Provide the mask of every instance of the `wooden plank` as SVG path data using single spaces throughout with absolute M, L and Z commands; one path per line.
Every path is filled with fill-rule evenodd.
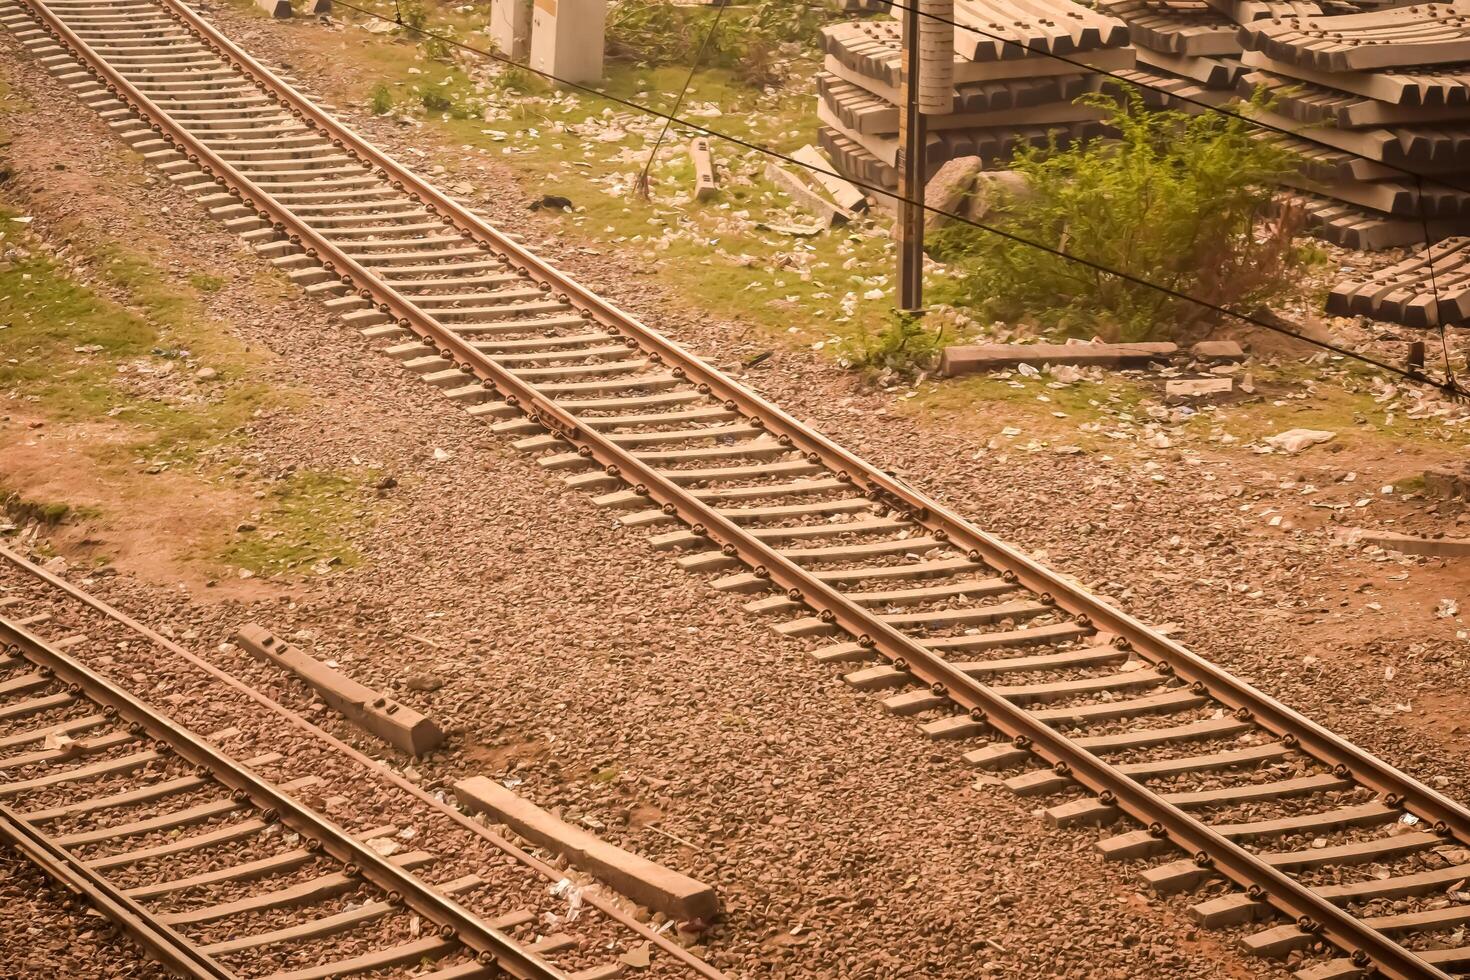
M 42 763 L 54 763 L 96 754 L 138 739 L 130 732 L 122 729 L 83 739 L 68 741 L 56 748 L 40 749 L 0 759 L 0 770 L 15 770 Z
M 395 906 L 387 901 L 375 900 L 341 912 L 274 930 L 222 940 L 203 947 L 205 953 L 216 956 L 280 943 L 310 941 L 351 929 L 389 913 Z M 478 876 L 469 875 L 447 883 L 434 886 L 435 890 L 451 897 L 484 883 Z
M 282 973 L 271 974 L 268 980 L 317 980 L 385 969 L 396 966 L 416 963 L 426 959 L 435 959 L 462 948 L 458 941 L 433 936 L 393 947 L 377 950 L 351 958 Z
M 358 879 L 341 872 L 335 872 L 266 892 L 253 894 L 227 902 L 182 911 L 161 913 L 158 920 L 170 925 L 186 925 L 203 923 L 245 913 L 314 903 L 357 887 Z M 423 851 L 413 851 L 390 856 L 389 861 L 403 868 L 413 868 L 432 860 L 432 855 Z
M 140 899 L 156 897 L 174 892 L 221 882 L 249 880 L 272 875 L 299 867 L 313 859 L 313 854 L 303 848 L 295 848 L 252 861 L 181 878 L 152 883 L 127 889 L 125 893 L 131 897 Z
M 19 732 L 0 739 L 0 748 L 9 748 L 38 741 L 43 741 L 52 734 L 62 735 L 84 730 L 106 723 L 107 717 L 101 714 L 93 714 L 36 729 Z
M 40 788 L 87 780 L 99 776 L 131 771 L 163 758 L 157 751 L 146 750 L 126 756 L 110 758 L 85 766 L 77 767 L 24 780 L 0 784 L 0 798 L 14 796 Z
M 234 824 L 228 824 L 208 832 L 184 838 L 175 839 L 162 844 L 104 856 L 86 861 L 87 866 L 97 870 L 102 870 L 129 865 L 137 862 L 203 848 L 253 835 L 265 829 L 268 824 L 254 817 Z

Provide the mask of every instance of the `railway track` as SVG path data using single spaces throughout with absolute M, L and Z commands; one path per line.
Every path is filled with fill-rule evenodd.
M 524 948 L 503 931 L 526 921 L 521 913 L 484 923 L 451 900 L 484 883 L 472 874 L 430 887 L 409 871 L 432 864 L 432 853 L 410 849 L 386 858 L 371 844 L 398 831 L 393 825 L 353 837 L 322 818 L 292 796 L 320 780 L 310 775 L 275 785 L 262 776 L 283 759 L 274 751 L 239 762 L 84 664 L 67 651 L 88 641 L 80 634 L 49 642 L 30 630 L 50 615 L 15 616 L 24 600 L 11 596 L 0 602 L 0 835 L 132 934 L 147 951 L 183 975 L 214 978 L 256 976 L 303 980 L 384 971 L 439 959 L 445 964 L 427 975 L 443 980 L 504 975 L 541 979 L 567 976 L 544 959 L 556 943 Z M 387 940 L 364 950 L 359 930 L 368 925 Z M 322 914 L 311 908 L 348 895 L 343 910 Z
M 1140 878 L 1159 892 L 1203 889 L 1194 913 L 1206 925 L 1247 924 L 1241 944 L 1259 954 L 1298 956 L 1301 978 L 1443 977 L 1470 972 L 1470 812 L 1099 599 L 797 421 L 546 264 L 367 142 L 261 65 L 178 0 L 19 0 L 0 16 L 36 57 L 129 143 L 293 279 L 412 371 L 609 509 L 720 589 L 753 594 L 747 608 L 808 649 L 932 738 L 957 741 L 967 763 L 998 772 L 1012 792 L 1052 798 L 1044 813 L 1057 826 L 1125 824 L 1097 844 L 1107 858 L 1150 860 Z
M 722 978 L 721 972 L 637 922 L 595 888 L 580 891 L 581 911 L 569 912 L 559 872 L 228 674 L 206 663 L 111 606 L 0 546 L 0 839 L 30 858 L 71 893 L 115 920 L 151 955 L 182 975 L 216 977 L 420 977 L 447 978 L 513 977 L 607 980 L 625 972 L 617 952 L 648 943 L 653 976 Z M 168 715 L 121 688 L 110 674 L 149 684 L 175 707 Z M 180 703 L 198 705 L 190 719 L 213 727 L 206 741 L 179 721 Z M 351 834 L 309 807 L 324 803 L 334 813 L 351 813 Z M 389 824 L 367 814 L 394 815 Z

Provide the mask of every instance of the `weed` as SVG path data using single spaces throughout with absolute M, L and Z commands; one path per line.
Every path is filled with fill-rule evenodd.
M 392 93 L 386 84 L 378 83 L 370 92 L 370 109 L 376 115 L 386 115 L 393 109 L 394 101 Z
M 7 515 L 19 524 L 35 523 L 48 526 L 54 526 L 63 523 L 73 512 L 73 508 L 66 503 L 52 502 L 44 502 L 25 498 L 19 492 L 0 487 L 0 511 Z
M 351 567 L 359 562 L 360 556 L 345 535 L 346 529 L 361 526 L 366 513 L 361 503 L 363 486 L 372 476 L 360 480 L 340 473 L 296 470 L 274 484 L 268 492 L 261 515 L 260 529 L 239 535 L 211 558 L 262 574 L 281 574 L 318 562 Z
M 1209 112 L 1193 117 L 1177 111 L 1150 112 L 1135 94 L 1123 99 L 1091 94 L 1078 101 L 1101 108 L 1118 139 L 1093 141 L 1067 148 L 1027 149 L 1017 154 L 1013 168 L 1026 176 L 1032 191 L 996 222 L 1003 231 L 1212 304 L 1246 310 L 1293 295 L 1312 254 L 1296 242 L 1303 215 L 1295 211 L 1273 212 L 1273 189 L 1279 178 L 1295 169 L 1298 160 L 1290 153 L 1254 136 L 1248 121 Z M 1196 332 L 1210 318 L 1207 309 L 1106 272 L 958 222 L 937 231 L 930 242 L 935 254 L 955 264 L 962 277 L 958 300 L 996 318 L 1012 320 L 1028 314 L 1063 332 L 1131 341 Z
M 431 60 L 440 61 L 450 61 L 454 50 L 449 41 L 442 37 L 435 35 L 430 35 L 425 37 L 423 44 L 425 56 Z
M 910 376 L 933 366 L 942 347 L 943 327 L 932 331 L 925 328 L 920 316 L 901 311 L 892 311 L 883 329 L 873 332 L 865 329 L 844 341 L 839 348 L 840 360 L 852 368 L 869 371 L 890 371 L 896 374 Z
M 428 11 L 421 0 L 396 0 L 395 9 L 399 20 L 410 33 L 416 40 L 427 25 L 428 19 Z
M 507 65 L 489 81 L 491 85 L 502 92 L 512 92 L 525 93 L 533 91 L 536 87 L 537 76 L 526 68 L 518 65 Z
M 430 112 L 448 112 L 454 108 L 454 103 L 448 96 L 434 89 L 426 89 L 419 93 L 419 98 L 424 109 Z
M 203 273 L 194 273 L 189 276 L 188 282 L 199 292 L 208 293 L 217 293 L 225 286 L 225 280 L 221 277 Z
M 264 385 L 248 382 L 226 384 L 199 403 L 169 394 L 189 364 L 178 364 L 186 347 L 196 362 L 243 368 L 252 362 L 223 332 L 203 319 L 196 296 L 132 252 L 114 244 L 89 249 L 96 274 L 129 303 L 124 307 L 69 278 L 63 268 L 37 251 L 0 268 L 0 321 L 9 326 L 0 333 L 0 391 L 23 394 L 38 410 L 60 421 L 93 420 L 126 422 L 135 440 L 110 451 L 153 457 L 163 452 L 178 460 L 226 438 L 248 422 L 258 408 L 281 402 Z M 205 276 L 193 285 L 207 287 L 214 277 Z M 152 386 L 158 386 L 157 396 L 139 397 Z M 22 242 L 12 234 L 6 242 Z

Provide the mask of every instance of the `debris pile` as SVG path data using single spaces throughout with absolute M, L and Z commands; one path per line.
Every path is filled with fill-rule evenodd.
M 946 161 L 968 156 L 1003 165 L 1020 145 L 1044 145 L 1054 137 L 1060 145 L 1102 133 L 1099 110 L 1073 101 L 1098 86 L 1098 70 L 1115 71 L 1135 64 L 1126 26 L 1119 20 L 1066 0 L 1044 0 L 1028 5 L 1025 14 L 997 0 L 956 0 L 953 51 L 953 100 L 950 112 L 927 116 L 926 168 L 931 177 Z M 824 67 L 817 78 L 821 145 L 845 177 L 896 190 L 902 72 L 902 25 L 890 19 L 833 24 L 823 30 Z
M 1304 172 L 1288 181 L 1296 189 L 1289 198 L 1303 209 L 1312 232 L 1349 249 L 1374 250 L 1422 243 L 1427 229 L 1431 240 L 1470 232 L 1470 21 L 1465 8 L 1431 3 L 1335 17 L 1307 13 L 1248 22 L 1241 27 L 1246 72 L 1239 81 L 1242 94 L 1262 92 L 1272 98 L 1272 111 L 1256 114 L 1262 121 L 1296 133 L 1287 139 L 1304 156 Z

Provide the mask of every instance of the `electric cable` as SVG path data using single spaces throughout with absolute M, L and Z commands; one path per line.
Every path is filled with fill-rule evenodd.
M 1286 328 L 1250 314 L 1243 313 L 1144 279 L 1134 275 L 1026 238 L 922 201 L 900 196 L 885 188 L 798 160 L 786 153 L 670 114 L 515 61 L 498 53 L 475 47 L 452 37 L 423 28 L 418 33 L 438 39 L 447 45 L 499 63 L 523 69 L 566 88 L 573 89 L 647 115 L 677 123 L 688 129 L 782 161 L 805 170 L 837 178 L 855 186 L 981 230 L 1174 298 L 1278 334 L 1284 335 L 1374 367 L 1388 374 L 1441 391 L 1452 398 L 1470 397 L 1470 393 L 1453 378 L 1437 380 L 1422 374 Z M 334 0 L 337 6 L 379 20 L 392 22 L 392 18 L 344 0 Z

